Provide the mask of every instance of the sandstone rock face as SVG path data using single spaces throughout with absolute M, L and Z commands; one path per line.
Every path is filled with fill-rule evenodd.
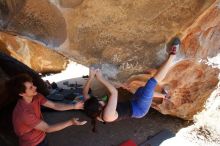
M 45 0 L 10 0 L 2 0 L 0 3 L 1 8 L 0 19 L 0 25 L 3 30 L 30 37 L 30 38 L 41 41 L 47 45 L 54 46 L 58 46 L 62 43 L 63 43 L 66 38 L 66 24 L 64 19 L 60 11 L 54 5 L 49 2 Z
M 167 77 L 164 84 L 168 86 L 170 88 L 169 93 L 171 95 L 171 99 L 169 103 L 169 101 L 165 101 L 161 104 L 156 106 L 155 108 L 161 112 L 165 114 L 175 115 L 184 119 L 192 119 L 193 117 L 196 113 L 201 111 L 204 107 L 204 105 L 209 96 L 215 88 L 218 83 L 218 78 L 219 70 L 217 69 L 213 69 L 212 67 L 208 67 L 207 65 L 196 63 L 192 61 L 188 60 L 189 61 L 184 61 L 176 65 L 175 67 Z
M 217 55 L 220 51 L 220 24 L 220 9 L 219 5 L 220 3 L 219 1 L 214 4 L 202 15 L 198 18 L 194 24 L 185 31 L 185 35 L 183 38 L 183 46 L 182 46 L 184 54 L 188 57 L 200 59 L 206 59 L 208 55 L 208 57 L 213 57 Z
M 156 70 L 149 70 L 151 68 L 156 68 L 162 64 L 167 56 L 166 49 L 166 45 L 173 36 L 180 35 L 182 42 L 181 52 L 177 58 L 178 62 L 168 74 L 162 83 L 157 87 L 157 91 L 161 92 L 162 88 L 168 87 L 171 97 L 170 101 L 166 100 L 154 100 L 153 107 L 162 113 L 177 116 L 184 119 L 191 119 L 194 114 L 202 110 L 204 103 L 214 89 L 218 82 L 219 70 L 207 65 L 208 58 L 214 57 L 220 52 L 219 48 L 220 44 L 220 25 L 219 0 L 184 0 L 180 1 L 172 0 L 168 1 L 160 0 L 156 0 L 152 1 L 148 0 L 95 0 L 91 1 L 87 0 L 50 0 L 50 2 L 45 0 L 19 0 L 19 5 L 14 5 L 18 2 L 11 0 L 5 0 L 0 3 L 1 11 L 4 10 L 0 15 L 0 26 L 5 31 L 10 31 L 27 36 L 52 46 L 58 46 L 58 51 L 82 64 L 88 65 L 95 64 L 101 64 L 106 73 L 114 74 L 113 77 L 119 81 L 127 81 L 132 87 L 131 93 L 139 87 L 144 85 L 147 79 L 155 74 Z M 29 59 L 38 54 L 39 50 L 31 55 L 25 55 L 29 52 L 24 49 L 13 51 L 6 42 L 11 39 L 8 38 L 0 42 L 1 50 L 13 56 L 13 52 L 17 52 L 17 58 L 33 68 L 43 68 L 42 66 L 32 65 Z M 140 75 L 127 80 L 131 74 L 135 74 L 145 71 L 143 70 L 148 69 L 148 74 Z M 22 54 L 29 57 L 21 59 Z M 16 43 L 16 47 L 23 43 Z M 58 8 L 51 4 L 54 3 Z M 39 64 L 44 64 L 44 61 Z M 16 42 L 22 42 L 21 40 Z
M 202 111 L 204 105 L 207 99 L 212 92 L 215 88 L 218 83 L 218 79 L 219 69 L 214 69 L 207 65 L 195 62 L 195 60 L 185 60 L 176 64 L 170 71 L 166 77 L 160 85 L 156 89 L 156 91 L 161 93 L 162 89 L 166 88 L 168 92 L 171 97 L 169 100 L 155 98 L 153 101 L 152 107 L 162 113 L 171 115 L 179 117 L 183 119 L 192 120 L 193 116 L 198 112 Z M 156 69 L 145 74 L 136 75 L 131 77 L 127 82 L 131 88 L 131 92 L 134 93 L 139 87 L 144 86 L 147 80 L 155 74 Z
M 113 64 L 117 66 L 120 73 L 117 78 L 127 78 L 132 73 L 142 71 L 147 68 L 158 67 L 164 60 L 166 56 L 165 45 L 170 38 L 182 32 L 206 9 L 215 1 L 213 0 L 209 1 L 191 0 L 176 1 L 176 0 L 167 1 L 157 0 L 152 1 L 148 0 L 141 0 L 137 1 L 129 0 L 120 0 L 116 1 L 112 0 L 92 0 L 94 1 L 85 0 L 78 6 L 71 10 L 62 10 L 67 23 L 67 29 L 69 41 L 69 46 L 65 53 L 79 61 L 81 63 L 88 65 L 96 63 L 104 63 Z M 124 76 L 129 72 L 128 76 Z
M 69 38 L 69 48 L 72 48 L 66 52 L 71 52 L 71 55 L 82 63 L 86 64 L 101 63 L 115 64 L 118 69 L 117 79 L 124 80 L 132 73 L 141 72 L 145 69 L 158 67 L 165 59 L 167 55 L 165 45 L 172 36 L 178 35 L 182 36 L 183 43 L 181 53 L 177 59 L 181 60 L 170 72 L 165 80 L 163 85 L 158 86 L 157 91 L 161 92 L 161 87 L 168 86 L 171 96 L 170 101 L 161 100 L 153 102 L 153 107 L 162 113 L 171 115 L 190 120 L 198 112 L 202 110 L 205 102 L 218 83 L 218 78 L 219 70 L 210 68 L 203 62 L 199 63 L 198 60 L 213 57 L 220 52 L 219 47 L 219 19 L 219 10 L 218 5 L 219 1 L 191 1 L 187 0 L 181 1 L 162 1 L 158 0 L 154 1 L 104 1 L 96 0 L 94 1 L 83 1 L 83 3 L 71 11 L 65 11 L 64 15 L 67 22 L 67 27 Z M 137 88 L 145 83 L 134 81 L 132 86 Z M 109 66 L 109 73 L 113 69 Z M 153 73 L 144 78 L 151 77 Z
M 33 0 L 23 0 L 18 6 L 14 0 L 4 0 L 2 3 L 4 9 L 8 9 L 8 13 L 4 13 L 4 17 L 8 14 L 12 15 L 11 20 L 5 25 L 4 30 L 14 32 L 31 37 L 50 45 L 56 46 L 65 40 L 69 43 L 66 47 L 61 46 L 59 50 L 67 56 L 73 58 L 77 61 L 86 65 L 90 65 L 96 63 L 115 65 L 119 71 L 116 79 L 126 79 L 130 74 L 141 71 L 147 68 L 158 67 L 165 59 L 165 44 L 174 36 L 183 32 L 186 28 L 192 24 L 197 17 L 211 5 L 216 1 L 214 0 L 205 1 L 197 0 L 192 1 L 190 0 L 178 1 L 174 0 L 168 1 L 157 0 L 153 1 L 148 1 L 144 0 L 138 1 L 129 0 L 123 1 L 96 0 L 92 1 L 84 0 L 52 0 L 48 1 L 42 0 L 37 1 Z M 62 11 L 60 11 L 51 3 L 53 3 Z M 62 41 L 55 41 L 58 39 L 62 39 Z M 3 18 L 2 22 L 7 21 Z M 66 30 L 68 33 L 66 39 Z M 47 34 L 49 36 L 43 36 Z M 64 9 L 68 7 L 69 9 Z M 64 17 L 66 21 L 65 24 Z
M 220 52 L 219 48 L 220 44 L 220 37 L 219 33 L 220 23 L 219 15 L 220 10 L 217 2 L 195 21 L 195 23 L 185 31 L 183 38 L 182 45 L 182 54 L 184 54 L 184 58 L 180 62 L 176 64 L 173 68 L 168 74 L 164 81 L 161 85 L 157 87 L 157 91 L 161 93 L 161 88 L 168 87 L 171 98 L 170 100 L 154 100 L 152 107 L 164 114 L 168 114 L 170 115 L 177 116 L 184 119 L 191 120 L 196 113 L 202 111 L 205 103 L 211 94 L 215 89 L 218 83 L 219 69 L 208 66 L 208 58 L 217 57 Z M 151 69 L 148 74 L 144 74 L 132 77 L 127 81 L 131 87 L 131 92 L 135 92 L 137 88 L 144 85 L 147 79 L 154 75 L 156 71 Z
M 220 47 L 220 12 L 219 5 L 220 1 L 218 1 L 208 9 L 205 13 L 198 18 L 192 26 L 187 29 L 183 37 L 182 46 L 182 53 L 183 51 L 186 58 L 186 60 L 174 67 L 174 68 L 165 80 L 169 84 L 172 89 L 170 91 L 171 97 L 174 97 L 171 100 L 172 104 L 170 103 L 164 102 L 155 106 L 155 108 L 162 113 L 166 114 L 175 115 L 185 119 L 192 119 L 193 115 L 200 111 L 204 108 L 204 104 L 207 99 L 215 88 L 217 86 L 219 73 L 219 69 L 215 69 L 207 66 L 209 59 L 213 57 L 219 57 L 220 50 L 219 45 Z M 214 68 L 217 64 L 213 64 Z M 198 65 L 198 60 L 201 62 Z M 193 60 L 188 60 L 191 58 Z M 178 73 L 176 72 L 178 69 Z
M 5 28 L 6 28 L 10 20 L 12 19 L 13 15 L 14 15 L 20 11 L 20 8 L 21 10 L 24 5 L 25 1 L 26 0 L 1 0 L 0 3 L 1 12 L 0 15 L 0 27 L 4 29 Z
M 83 1 L 84 0 L 60 0 L 60 5 L 64 8 L 74 8 L 80 5 Z
M 45 47 L 44 46 L 37 43 L 24 38 L 18 37 L 20 36 L 15 36 L 9 35 L 5 33 L 0 33 L 0 51 L 5 53 L 13 57 L 22 62 L 31 68 L 38 72 L 44 73 L 51 72 L 58 72 L 64 69 L 66 66 L 68 62 L 66 58 L 63 55 L 59 54 L 52 50 Z

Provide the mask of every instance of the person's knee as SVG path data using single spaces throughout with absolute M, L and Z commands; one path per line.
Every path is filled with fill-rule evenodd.
M 144 110 L 140 108 L 138 109 L 136 109 L 136 110 L 132 115 L 133 118 L 141 118 L 145 116 L 147 112 Z
M 158 83 L 158 82 L 155 77 L 153 77 L 149 79 L 148 82 L 152 87 L 156 86 Z

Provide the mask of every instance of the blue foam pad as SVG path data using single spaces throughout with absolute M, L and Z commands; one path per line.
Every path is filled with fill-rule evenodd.
M 165 129 L 163 130 L 162 130 L 156 134 L 147 138 L 148 139 L 139 145 L 140 146 L 158 146 L 165 140 L 171 138 L 175 136 L 175 134 L 170 131 L 171 130 Z

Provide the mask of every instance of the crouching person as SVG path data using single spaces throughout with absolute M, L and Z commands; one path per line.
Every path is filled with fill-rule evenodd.
M 67 127 L 74 125 L 85 125 L 86 121 L 79 122 L 77 118 L 73 118 L 64 122 L 59 123 L 51 125 L 44 121 L 42 116 L 41 109 L 41 105 L 56 110 L 60 111 L 71 110 L 83 109 L 83 104 L 84 103 L 80 102 L 74 105 L 65 104 L 57 103 L 47 100 L 44 96 L 37 92 L 37 87 L 33 85 L 32 79 L 29 75 L 25 74 L 21 74 L 14 77 L 9 80 L 6 84 L 10 92 L 14 97 L 18 96 L 19 98 L 13 112 L 12 119 L 14 130 L 16 134 L 19 138 L 19 146 L 48 146 L 48 143 L 46 139 L 46 133 L 49 133 L 59 131 Z

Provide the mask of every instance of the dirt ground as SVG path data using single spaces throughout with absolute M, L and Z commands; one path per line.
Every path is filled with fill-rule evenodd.
M 90 119 L 87 118 L 83 113 L 79 111 L 77 112 L 73 111 L 63 112 L 44 112 L 44 117 L 47 122 L 52 124 L 53 123 L 64 121 L 72 117 L 78 117 L 83 120 L 87 120 L 89 122 L 83 126 L 73 126 L 65 129 L 59 132 L 48 134 L 49 142 L 51 146 L 106 146 L 115 146 L 130 138 L 134 140 L 138 144 L 140 144 L 146 140 L 148 136 L 153 135 L 160 131 L 164 129 L 168 129 L 175 133 L 182 127 L 186 127 L 189 123 L 180 119 L 168 116 L 163 115 L 156 111 L 151 109 L 148 115 L 141 119 L 132 119 L 111 123 L 103 124 L 99 121 L 97 125 L 98 131 L 96 134 L 91 131 L 92 127 L 90 123 Z
M 61 112 L 46 110 L 44 110 L 43 114 L 45 121 L 51 124 L 64 121 L 69 119 L 73 117 L 78 117 L 83 120 L 87 120 L 88 122 L 85 126 L 72 126 L 65 129 L 61 131 L 47 134 L 48 141 L 50 146 L 115 146 L 130 138 L 134 140 L 138 144 L 140 144 L 146 140 L 148 136 L 153 135 L 160 131 L 164 129 L 168 129 L 175 133 L 180 129 L 189 125 L 189 122 L 173 117 L 163 115 L 156 111 L 151 109 L 147 116 L 141 119 L 131 119 L 117 122 L 113 123 L 102 124 L 101 122 L 98 122 L 97 127 L 98 133 L 93 133 L 91 129 L 90 119 L 86 117 L 82 111 L 69 111 Z M 14 133 L 10 120 L 10 113 L 9 115 L 11 109 L 4 111 L 5 114 L 1 113 L 0 120 L 0 146 L 17 146 L 18 142 L 17 138 Z

